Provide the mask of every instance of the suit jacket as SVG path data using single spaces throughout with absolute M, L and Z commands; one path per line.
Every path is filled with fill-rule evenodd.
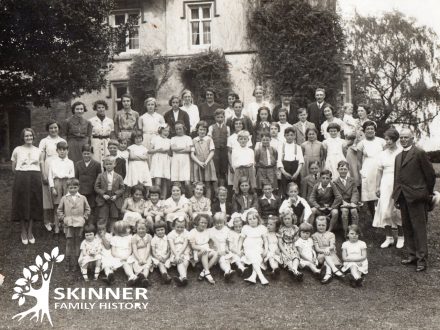
M 120 157 L 117 157 L 115 161 L 116 162 L 115 165 L 114 171 L 121 176 L 122 176 L 123 179 L 125 179 L 126 173 L 126 160 Z
M 306 141 L 307 139 L 306 135 L 305 137 L 305 131 L 304 133 L 302 129 L 302 125 L 300 122 L 296 122 L 298 123 L 293 124 L 293 126 L 295 133 L 295 138 L 296 144 L 300 145 Z M 308 128 L 313 129 L 311 128 L 316 128 L 314 123 L 307 121 L 306 122 L 306 131 Z
M 75 178 L 79 179 L 80 184 L 79 189 L 79 193 L 83 195 L 90 195 L 95 193 L 94 184 L 98 176 L 101 172 L 101 167 L 100 163 L 92 159 L 87 167 L 84 160 L 79 161 L 75 163 Z
M 222 212 L 220 207 L 220 203 L 219 200 L 216 199 L 212 204 L 211 206 L 211 210 L 213 215 L 218 212 Z M 231 202 L 226 201 L 225 205 L 226 207 L 226 213 L 228 217 L 233 213 L 232 210 L 232 206 Z
M 170 129 L 170 133 L 169 138 L 176 136 L 175 129 L 175 122 L 176 122 L 174 118 L 173 110 L 170 110 L 164 114 L 164 118 L 165 122 L 169 125 Z M 184 122 L 184 123 L 186 130 L 186 134 L 189 135 L 190 133 L 190 122 L 188 113 L 186 111 L 179 109 L 178 114 L 178 120 Z
M 296 122 L 298 121 L 298 114 L 297 107 L 296 107 L 291 103 L 289 107 L 290 108 L 287 117 L 287 122 L 292 125 Z M 272 120 L 278 122 L 279 120 L 279 111 L 282 107 L 282 105 L 280 104 L 275 106 L 272 112 Z
M 255 193 L 253 194 L 249 194 L 247 197 L 247 207 L 245 206 L 244 197 L 243 195 L 239 194 L 234 194 L 232 198 L 232 211 L 235 212 L 241 213 L 246 210 L 252 208 L 258 209 L 258 198 L 256 194 Z
M 309 199 L 310 201 L 311 207 L 318 208 L 323 207 L 325 203 L 330 205 L 330 208 L 334 209 L 338 207 L 342 202 L 342 197 L 338 190 L 332 181 L 325 189 L 319 189 L 320 183 L 315 184 L 313 188 Z
M 425 152 L 421 149 L 415 146 L 413 146 L 407 153 L 405 158 L 402 163 L 402 153 L 400 153 L 396 156 L 394 176 L 394 184 L 392 197 L 396 202 L 402 193 L 407 202 L 427 202 L 430 194 L 432 196 L 436 178 L 434 169 Z
M 120 175 L 115 172 L 114 171 L 113 176 L 112 189 L 110 195 L 113 196 L 113 195 L 118 196 L 114 202 L 119 211 L 122 207 L 123 201 L 123 194 L 125 189 L 123 179 Z M 104 205 L 107 201 L 103 197 L 104 194 L 108 193 L 108 188 L 107 190 L 108 184 L 107 173 L 106 171 L 100 174 L 96 180 L 95 185 L 95 191 L 98 195 L 96 198 L 96 202 L 98 206 Z
M 309 121 L 315 124 L 315 126 L 318 130 L 318 140 L 321 141 L 323 140 L 323 136 L 321 134 L 320 129 L 322 124 L 325 120 L 325 117 L 323 113 L 324 108 L 329 104 L 325 101 L 320 110 L 319 108 L 316 101 L 315 102 L 309 103 L 307 107 L 308 115 L 308 121 Z
M 279 210 L 281 206 L 281 200 L 278 196 L 274 196 L 275 198 L 276 199 L 259 198 L 258 201 L 258 210 L 260 215 L 263 219 L 267 219 L 270 215 L 278 216 L 279 214 Z
M 339 176 L 337 179 L 333 181 L 334 184 L 338 190 L 342 197 L 342 200 L 351 203 L 355 203 L 359 202 L 359 193 L 357 188 L 356 183 L 353 178 L 349 177 L 346 178 L 346 183 L 344 186 L 340 178 Z
M 86 197 L 78 193 L 75 198 L 69 194 L 67 194 L 61 198 L 60 203 L 57 210 L 57 214 L 59 218 L 63 218 L 63 221 L 66 226 L 77 227 L 83 227 L 85 223 L 90 214 L 91 210 L 86 198 Z
M 315 184 L 319 183 L 319 179 L 315 179 L 315 177 L 314 176 L 310 174 L 303 178 L 301 182 L 301 191 L 300 196 L 306 200 L 308 202 L 310 202 L 310 196 L 314 186 L 315 186 Z

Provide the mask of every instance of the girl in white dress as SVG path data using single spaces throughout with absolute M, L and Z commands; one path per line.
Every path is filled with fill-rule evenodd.
M 192 229 L 189 234 L 189 239 L 190 245 L 193 251 L 193 256 L 195 264 L 200 261 L 203 265 L 203 269 L 198 278 L 199 281 L 203 281 L 204 278 L 211 284 L 216 284 L 210 272 L 211 267 L 217 263 L 218 257 L 218 253 L 210 248 L 210 236 L 207 227 L 210 222 L 210 217 L 202 214 L 196 217 L 194 221 L 195 228 Z
M 196 126 L 200 120 L 199 114 L 199 110 L 197 106 L 198 105 L 193 104 L 193 97 L 192 92 L 186 89 L 181 93 L 181 98 L 183 102 L 183 105 L 179 109 L 183 110 L 188 113 L 190 124 L 190 132 L 192 132 L 196 131 Z
M 267 256 L 268 252 L 267 228 L 261 224 L 261 219 L 256 209 L 251 209 L 247 211 L 246 220 L 248 224 L 243 227 L 239 243 L 239 251 L 243 250 L 242 255 L 244 255 L 242 259 L 244 263 L 252 265 L 253 271 L 251 276 L 244 280 L 255 285 L 257 277 L 264 286 L 270 284 L 261 271 L 266 268 L 263 261 L 266 256 Z
M 344 136 L 346 137 L 353 134 L 356 134 L 357 126 L 358 119 L 353 118 L 353 104 L 351 103 L 345 103 L 343 107 L 344 114 L 343 115 L 342 120 L 344 124 Z
M 338 137 L 340 137 L 340 130 L 344 131 L 345 127 L 344 122 L 340 119 L 334 116 L 334 112 L 333 108 L 329 105 L 328 105 L 324 108 L 323 112 L 326 119 L 322 124 L 321 127 L 321 134 L 323 135 L 324 139 L 328 139 L 330 136 L 330 134 L 328 130 L 328 126 L 332 123 L 337 124 L 339 125 L 340 129 L 337 134 Z
M 176 136 L 171 138 L 171 149 L 173 153 L 171 160 L 171 181 L 178 182 L 184 182 L 186 188 L 186 192 L 189 193 L 191 188 L 190 183 L 190 178 L 191 168 L 190 155 L 193 144 L 191 137 L 185 134 L 185 124 L 181 121 L 177 121 L 175 125 Z
M 218 254 L 218 263 L 221 269 L 224 273 L 224 278 L 226 282 L 229 282 L 234 272 L 231 267 L 231 263 L 233 262 L 234 258 L 234 254 L 230 253 L 228 249 L 227 241 L 229 236 L 230 229 L 225 225 L 226 219 L 226 214 L 221 212 L 217 212 L 214 216 L 214 221 L 213 227 L 208 229 L 210 239 L 213 243 L 213 248 Z
M 94 279 L 97 280 L 101 269 L 101 252 L 102 246 L 101 241 L 95 234 L 96 230 L 94 224 L 87 224 L 84 228 L 84 234 L 85 238 L 80 246 L 80 255 L 78 261 L 84 280 L 89 281 L 87 271 L 90 263 L 95 265 Z
M 114 133 L 114 124 L 113 120 L 105 116 L 105 111 L 108 110 L 108 104 L 103 100 L 97 100 L 93 105 L 93 110 L 97 112 L 97 116 L 93 117 L 89 120 L 92 126 L 92 130 L 91 145 L 93 149 L 93 157 L 97 162 L 101 163 L 103 158 L 109 154 L 108 149 L 108 143 L 110 139 L 112 133 Z
M 141 185 L 135 185 L 130 189 L 131 196 L 125 199 L 121 209 L 121 213 L 123 214 L 123 220 L 127 222 L 133 230 L 137 222 L 143 219 L 142 217 L 144 213 L 145 205 L 146 201 L 144 199 L 144 187 Z
M 58 154 L 56 150 L 56 146 L 58 142 L 67 142 L 59 136 L 59 124 L 54 120 L 50 120 L 46 125 L 46 130 L 48 131 L 49 135 L 41 140 L 39 144 L 39 148 L 41 153 L 41 157 L 40 161 L 43 162 L 42 178 L 43 186 L 42 184 L 43 195 L 42 193 L 43 201 L 44 221 L 46 229 L 51 232 L 54 219 L 54 209 L 52 195 L 48 183 L 48 174 L 51 161 L 57 158 Z
M 368 121 L 363 124 L 363 129 L 365 137 L 362 141 L 357 144 L 358 169 L 360 167 L 361 183 L 361 201 L 366 202 L 371 215 L 374 219 L 375 207 L 375 201 L 378 199 L 376 195 L 376 179 L 378 167 L 378 156 L 383 150 L 386 142 L 381 138 L 375 136 L 377 125 L 372 121 Z
M 138 122 L 138 128 L 142 131 L 143 135 L 143 144 L 149 151 L 151 148 L 151 142 L 152 138 L 158 134 L 159 126 L 165 124 L 164 117 L 160 114 L 156 112 L 157 104 L 156 99 L 152 97 L 148 97 L 144 102 L 144 106 L 147 111 L 143 115 L 139 117 Z
M 349 270 L 350 274 L 347 276 L 349 280 L 352 287 L 357 287 L 362 286 L 363 279 L 363 275 L 367 274 L 368 272 L 367 247 L 365 242 L 359 240 L 360 231 L 358 225 L 350 225 L 348 235 L 348 240 L 342 244 L 342 252 L 343 266 L 341 270 L 345 272 Z
M 142 133 L 138 131 L 132 132 L 132 142 L 135 143 L 128 147 L 129 155 L 128 170 L 124 182 L 127 186 L 132 187 L 138 184 L 145 186 L 148 193 L 148 188 L 152 186 L 152 183 L 148 163 L 148 150 L 142 145 L 143 137 Z
M 267 107 L 271 109 L 270 105 L 268 102 L 264 101 L 264 88 L 261 86 L 256 86 L 253 92 L 253 96 L 255 97 L 255 102 L 252 102 L 248 104 L 245 110 L 244 114 L 248 116 L 251 120 L 254 125 L 255 125 L 256 121 L 257 121 L 258 109 L 263 106 Z
M 399 138 L 399 133 L 393 128 L 386 130 L 385 135 L 386 149 L 381 152 L 378 156 L 378 170 L 376 180 L 376 194 L 379 199 L 377 204 L 377 208 L 374 216 L 373 225 L 374 227 L 383 228 L 385 229 L 386 237 L 385 241 L 382 243 L 381 248 L 386 248 L 394 244 L 394 239 L 392 231 L 393 228 L 397 228 L 398 239 L 395 247 L 401 249 L 404 245 L 404 241 L 400 211 L 396 209 L 395 202 L 392 198 L 394 179 L 394 165 L 396 156 L 401 152 L 401 148 L 396 145 L 396 143 Z
M 234 172 L 232 166 L 231 157 L 233 149 L 241 147 L 238 141 L 238 133 L 244 129 L 244 123 L 242 119 L 236 119 L 234 122 L 234 133 L 227 138 L 228 158 L 229 167 L 228 176 L 228 186 L 232 186 L 234 182 Z M 247 146 L 250 148 L 252 147 L 252 136 L 250 136 Z
M 280 269 L 280 265 L 282 265 L 281 254 L 278 243 L 278 238 L 277 234 L 278 228 L 278 224 L 279 224 L 277 216 L 269 216 L 267 224 L 268 233 L 267 237 L 268 241 L 268 253 L 264 259 L 265 262 L 268 262 L 272 270 L 271 274 L 273 278 L 277 278 L 279 274 Z
M 174 182 L 171 188 L 171 196 L 163 203 L 165 217 L 168 224 L 169 228 L 171 228 L 172 222 L 178 217 L 182 217 L 186 220 L 187 224 L 187 228 L 190 228 L 189 223 L 190 203 L 188 199 L 182 194 L 182 189 L 180 183 Z
M 147 233 L 148 228 L 145 220 L 141 219 L 136 224 L 136 234 L 133 235 L 131 242 L 133 253 L 129 258 L 133 265 L 133 270 L 135 275 L 137 275 L 136 284 L 141 286 L 145 288 L 150 285 L 148 278 L 149 274 L 152 269 L 151 248 L 151 242 L 152 238 L 150 234 Z
M 155 235 L 151 241 L 151 247 L 152 261 L 154 266 L 158 268 L 161 274 L 162 282 L 164 284 L 171 284 L 171 278 L 168 274 L 167 270 L 171 265 L 171 252 L 169 243 L 166 234 L 166 223 L 162 221 L 159 222 L 155 223 L 154 228 Z
M 174 228 L 167 236 L 169 243 L 171 251 L 171 265 L 176 266 L 179 276 L 173 278 L 178 286 L 185 286 L 188 284 L 187 277 L 187 269 L 189 264 L 190 258 L 189 232 L 185 228 L 186 223 L 184 218 L 178 216 L 174 221 Z
M 155 185 L 161 187 L 161 198 L 165 199 L 167 195 L 167 190 L 168 182 L 171 177 L 171 140 L 168 138 L 169 134 L 169 128 L 167 124 L 162 124 L 164 125 L 160 125 L 158 130 L 159 134 L 153 137 L 150 144 L 151 148 L 148 154 L 152 154 L 151 161 L 151 171 L 150 173 Z
M 319 274 L 320 270 L 317 268 L 318 262 L 316 253 L 314 249 L 314 244 L 311 235 L 313 231 L 313 227 L 310 223 L 302 222 L 299 227 L 299 238 L 295 243 L 295 247 L 296 247 L 300 257 L 300 261 L 299 264 L 301 268 L 308 268 L 315 274 Z
M 335 179 L 339 177 L 339 174 L 337 170 L 337 164 L 342 160 L 346 161 L 344 154 L 344 149 L 346 145 L 346 142 L 338 136 L 341 129 L 339 125 L 335 123 L 330 123 L 327 128 L 327 132 L 329 133 L 329 137 L 322 142 L 325 152 L 325 169 L 332 171 L 332 178 Z
M 242 216 L 240 213 L 234 213 L 231 215 L 231 219 L 228 223 L 228 227 L 233 228 L 229 232 L 227 240 L 227 247 L 232 258 L 231 262 L 236 265 L 240 276 L 243 276 L 246 269 L 247 269 L 241 261 L 240 254 L 241 256 L 241 250 L 239 250 L 239 242 L 243 225 Z

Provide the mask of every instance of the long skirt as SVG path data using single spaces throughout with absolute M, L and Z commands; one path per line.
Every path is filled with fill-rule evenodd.
M 88 143 L 88 137 L 84 137 L 82 138 L 68 138 L 67 141 L 69 147 L 68 154 L 69 159 L 70 159 L 75 163 L 81 160 L 82 160 L 82 147 Z
M 19 221 L 23 220 L 28 221 L 31 219 L 36 220 L 43 220 L 42 187 L 41 171 L 16 171 L 13 185 L 12 198 L 12 204 L 11 221 Z

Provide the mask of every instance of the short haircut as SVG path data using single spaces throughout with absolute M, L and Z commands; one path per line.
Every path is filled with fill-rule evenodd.
M 289 184 L 288 182 L 287 189 L 287 193 L 290 189 L 295 188 L 296 190 L 300 190 L 299 189 L 298 185 L 294 182 L 290 182 Z
M 117 235 L 121 235 L 126 233 L 129 226 L 127 222 L 122 220 L 119 220 L 114 223 L 113 230 L 116 236 Z
M 287 127 L 284 132 L 284 135 L 286 135 L 290 133 L 296 134 L 295 133 L 295 131 L 293 127 Z
M 178 120 L 177 122 L 176 120 L 174 127 L 176 127 L 178 125 L 182 125 L 182 126 L 185 133 L 187 129 L 184 122 L 180 120 Z
M 242 101 L 238 99 L 237 99 L 233 102 L 232 106 L 235 107 L 235 104 L 239 104 L 238 103 L 242 105 L 244 104 L 243 101 Z
M 324 88 L 316 88 L 315 93 L 316 95 L 316 92 L 323 92 L 325 95 L 325 91 L 326 92 Z
M 73 186 L 79 186 L 80 184 L 79 180 L 75 178 L 72 178 L 68 179 L 66 185 L 68 186 L 66 187 Z
M 226 214 L 225 214 L 222 212 L 216 212 L 213 217 L 214 222 L 216 221 L 223 220 L 224 223 L 226 223 Z
M 160 187 L 156 185 L 152 186 L 149 190 L 149 195 L 152 196 L 150 195 L 155 194 L 160 195 L 161 191 Z
M 262 188 L 267 187 L 265 186 L 270 186 L 272 189 L 272 183 L 268 180 L 264 180 L 261 184 Z
M 270 127 L 275 127 L 279 130 L 277 131 L 280 131 L 280 125 L 276 122 L 272 122 L 270 125 Z
M 56 150 L 60 150 L 61 149 L 63 150 L 68 149 L 68 146 L 67 142 L 63 141 L 61 141 L 57 143 L 56 146 Z
M 154 226 L 154 231 L 155 233 L 157 229 L 163 228 L 165 231 L 167 228 L 167 226 L 165 222 L 163 221 L 159 221 L 155 223 Z
M 136 223 L 135 227 L 136 229 L 140 226 L 146 226 L 144 227 L 148 229 L 148 227 L 147 223 L 145 219 L 139 219 Z
M 91 153 L 93 152 L 93 148 L 90 146 L 92 145 L 86 144 L 81 147 L 81 152 L 91 152 Z
M 102 160 L 102 164 L 105 165 L 107 163 L 115 163 L 116 161 L 115 157 L 111 156 L 105 156 Z
M 228 93 L 228 97 L 233 96 L 235 100 L 238 100 L 239 99 L 239 95 L 236 93 L 232 91 Z
M 137 190 L 141 191 L 141 192 L 144 197 L 145 191 L 145 189 L 143 185 L 139 184 L 135 185 L 130 188 L 130 194 L 133 195 Z
M 373 127 L 376 131 L 377 127 L 377 124 L 373 121 L 369 120 L 365 122 L 364 122 L 362 126 L 362 127 L 364 131 L 369 127 Z
M 96 231 L 96 230 L 95 226 L 91 223 L 87 223 L 84 227 L 84 233 L 95 233 Z
M 84 109 L 84 112 L 87 112 L 87 108 L 85 104 L 83 102 L 79 101 L 75 102 L 71 105 L 71 111 L 73 115 L 75 113 L 75 109 L 78 105 L 82 105 Z
M 157 107 L 157 102 L 155 98 L 153 97 L 148 97 L 148 98 L 144 100 L 144 104 L 143 104 L 146 110 L 147 103 L 152 102 L 154 102 L 155 106 L 156 109 Z
M 196 125 L 196 131 L 198 131 L 200 127 L 202 127 L 206 129 L 208 129 L 208 123 L 206 121 L 203 120 L 199 121 Z
M 180 192 L 182 192 L 182 186 L 180 182 L 176 181 L 174 182 L 172 182 L 171 186 L 171 190 L 175 187 L 179 188 Z
M 400 135 L 398 131 L 394 128 L 392 127 L 385 131 L 384 136 L 388 137 L 389 138 L 394 142 L 395 142 L 399 139 Z
M 237 138 L 244 137 L 248 138 L 250 137 L 250 133 L 246 130 L 241 130 L 241 131 L 237 133 Z
M 105 219 L 101 218 L 100 218 L 97 223 L 97 227 L 98 231 L 100 229 L 106 229 L 107 223 L 107 221 Z
M 329 178 L 332 178 L 332 172 L 330 170 L 324 169 L 326 170 L 322 170 L 320 174 L 322 178 L 323 175 L 327 175 L 331 177 Z
M 320 161 L 311 161 L 308 165 L 309 170 L 312 165 L 318 165 L 316 166 L 320 167 Z
M 107 148 L 112 145 L 118 147 L 119 147 L 119 142 L 116 140 L 112 139 L 110 140 L 109 140 L 107 144 Z
M 141 137 L 143 141 L 143 132 L 139 130 L 134 130 L 131 134 L 131 141 L 134 145 L 136 138 Z
M 288 112 L 287 109 L 283 108 L 280 108 L 278 111 L 278 115 L 282 113 L 285 113 L 286 115 L 286 117 Z
M 132 96 L 130 94 L 126 93 L 127 94 L 123 94 L 121 97 L 121 103 L 125 97 L 126 98 L 130 99 L 131 105 L 132 107 L 134 103 L 134 100 Z
M 198 226 L 201 219 L 206 219 L 208 224 L 208 226 L 211 222 L 211 217 L 209 215 L 205 214 L 197 214 L 197 215 L 193 221 L 194 225 L 197 226 Z
M 118 140 L 119 144 L 126 143 L 124 144 L 128 144 L 128 139 L 125 137 L 120 137 Z
M 266 132 L 264 132 L 262 133 L 260 139 L 261 137 L 261 141 L 264 137 L 266 137 L 270 139 L 271 138 L 270 133 Z
M 339 169 L 341 167 L 346 166 L 348 170 L 349 166 L 349 163 L 347 161 L 343 160 L 342 160 L 338 162 L 337 165 L 337 169 Z
M 228 191 L 227 188 L 226 188 L 223 186 L 219 186 L 217 190 L 217 197 L 220 192 L 225 192 L 227 195 Z
M 297 111 L 298 114 L 300 114 L 304 112 L 307 113 L 307 109 L 305 108 L 299 108 Z
M 257 85 L 254 89 L 252 96 L 256 97 L 255 96 L 255 94 L 257 90 L 261 90 L 263 93 L 264 95 L 264 90 L 263 86 L 259 85 Z
M 310 131 L 314 131 L 316 134 L 317 135 L 319 134 L 317 129 L 315 128 L 317 127 L 311 127 L 313 128 L 308 127 L 310 128 L 307 128 L 305 132 L 305 136 L 307 137 Z
M 220 108 L 219 108 L 214 111 L 214 115 L 215 117 L 219 115 L 223 115 L 224 117 L 225 113 L 224 109 Z
M 326 223 L 327 226 L 327 217 L 323 215 L 319 215 L 321 216 L 317 216 L 315 220 L 315 222 L 322 221 Z
M 358 105 L 356 110 L 357 112 L 359 108 L 363 108 L 366 112 L 368 116 L 371 112 L 371 110 L 370 106 L 366 105 L 368 104 L 361 103 L 359 104 Z
M 168 102 L 169 106 L 172 106 L 172 102 L 175 98 L 176 99 L 179 101 L 179 107 L 182 106 L 181 102 L 180 97 L 176 95 L 172 95 Z
M 207 92 L 211 92 L 214 96 L 215 97 L 216 97 L 216 93 L 213 87 L 208 87 L 207 89 L 206 87 L 205 93 L 205 97 Z
M 353 231 L 357 233 L 360 238 L 362 235 L 361 231 L 359 226 L 355 224 L 353 224 L 349 226 L 348 227 L 347 235 L 348 235 L 349 231 Z
M 34 130 L 31 128 L 25 128 L 21 131 L 20 136 L 21 139 L 24 143 L 24 136 L 26 132 L 31 132 L 33 136 L 33 140 L 34 139 L 36 138 L 36 134 Z
M 299 227 L 299 231 L 300 233 L 303 232 L 309 232 L 311 235 L 313 231 L 313 226 L 310 224 L 306 222 L 302 222 L 304 223 L 301 223 Z
M 326 131 L 329 132 L 331 128 L 332 129 L 336 129 L 339 133 L 341 130 L 341 128 L 339 124 L 335 123 L 329 123 Z
M 60 127 L 59 123 L 55 120 L 53 119 L 51 119 L 46 123 L 45 130 L 48 132 L 51 125 L 56 124 L 59 130 L 60 128 Z
M 97 111 L 98 105 L 103 105 L 107 111 L 108 109 L 108 105 L 106 101 L 104 100 L 98 100 L 93 103 L 93 110 L 96 111 Z

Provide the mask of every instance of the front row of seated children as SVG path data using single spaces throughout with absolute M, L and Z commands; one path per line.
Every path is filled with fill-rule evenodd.
M 353 287 L 362 286 L 363 276 L 369 272 L 365 242 L 359 241 L 359 230 L 357 225 L 349 225 L 348 240 L 342 246 L 342 266 L 336 252 L 335 235 L 327 230 L 327 219 L 323 216 L 318 216 L 316 220 L 318 231 L 312 235 L 313 226 L 305 221 L 296 227 L 296 216 L 290 211 L 281 214 L 281 226 L 276 216 L 269 217 L 267 227 L 263 225 L 257 210 L 251 209 L 243 214 L 234 213 L 228 225 L 233 229 L 227 227 L 225 214 L 218 212 L 213 216 L 213 225 L 210 229 L 211 217 L 201 214 L 194 219 L 194 227 L 188 232 L 184 217 L 176 217 L 173 222 L 173 230 L 166 235 L 167 226 L 162 220 L 154 224 L 154 237 L 149 236 L 147 222 L 143 219 L 137 221 L 133 234 L 127 221 L 122 220 L 115 222 L 113 236 L 106 231 L 105 221 L 98 222 L 98 235 L 94 235 L 94 226 L 88 223 L 84 229 L 86 238 L 81 245 L 81 254 L 78 260 L 84 279 L 88 280 L 87 267 L 92 266 L 96 280 L 102 268 L 105 274 L 105 282 L 111 284 L 114 280 L 114 271 L 122 267 L 128 279 L 127 286 L 150 286 L 148 276 L 156 267 L 160 273 L 163 284 L 169 284 L 172 280 L 168 272 L 171 267 L 176 267 L 178 275 L 173 279 L 178 286 L 188 285 L 187 272 L 189 264 L 195 265 L 201 262 L 202 270 L 197 279 L 201 281 L 206 280 L 211 284 L 216 284 L 211 272 L 212 267 L 218 264 L 224 275 L 224 281 L 229 282 L 234 274 L 233 265 L 242 277 L 248 269 L 253 272 L 244 280 L 254 285 L 259 280 L 264 286 L 269 283 L 263 272 L 269 265 L 271 278 L 277 278 L 281 267 L 286 268 L 296 280 L 301 281 L 303 277 L 302 269 L 308 269 L 326 284 L 335 276 L 342 278 L 349 271 L 348 279 Z

